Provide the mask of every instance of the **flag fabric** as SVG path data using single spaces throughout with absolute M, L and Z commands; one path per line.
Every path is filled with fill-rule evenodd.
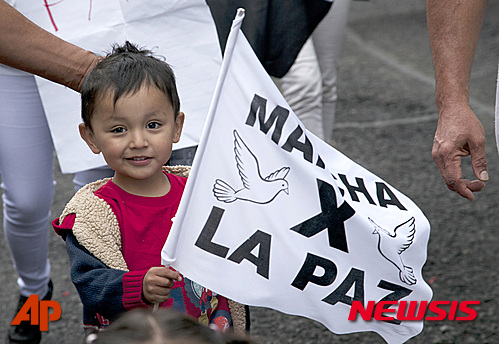
M 242 30 L 266 71 L 272 76 L 280 78 L 287 73 L 305 42 L 330 9 L 333 0 L 205 0 L 209 6 L 217 28 L 220 45 L 224 49 L 234 14 L 238 8 L 245 8 L 245 19 L 242 25 Z
M 243 13 L 238 13 L 229 36 L 220 75 L 188 182 L 170 233 L 162 252 L 162 262 L 175 268 L 186 276 L 207 288 L 243 304 L 272 308 L 285 313 L 303 316 L 319 321 L 337 334 L 365 331 L 375 331 L 389 343 L 401 343 L 422 331 L 422 321 L 365 321 L 358 316 L 356 321 L 347 320 L 353 301 L 361 301 L 366 308 L 369 301 L 429 301 L 433 293 L 422 277 L 430 226 L 423 213 L 411 200 L 386 182 L 357 164 L 307 131 L 289 107 L 258 60 L 240 29 Z

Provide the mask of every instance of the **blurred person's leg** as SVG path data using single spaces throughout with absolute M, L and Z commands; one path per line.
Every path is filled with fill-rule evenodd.
M 16 270 L 19 275 L 18 284 L 22 295 L 38 294 L 43 297 L 47 292 L 50 269 L 48 258 L 48 238 L 51 208 L 54 190 L 53 169 L 53 144 L 34 78 L 30 76 L 0 76 L 0 142 L 0 171 L 2 180 L 4 215 L 4 231 Z
M 322 118 L 322 96 L 321 75 L 313 43 L 310 38 L 304 45 L 291 68 L 281 79 L 273 78 L 273 79 L 291 108 L 302 122 L 307 129 L 320 138 L 324 138 Z
M 333 136 L 333 132 L 336 108 L 337 94 L 337 75 L 338 61 L 340 54 L 351 2 L 351 0 L 335 0 L 331 8 L 326 16 L 321 22 L 312 35 L 319 64 L 322 77 L 322 87 L 323 91 L 322 102 L 322 116 L 324 132 L 324 138 L 326 142 L 330 143 Z
M 31 294 L 38 294 L 40 299 L 51 299 L 52 290 L 50 280 L 50 264 L 48 258 L 48 245 L 50 218 L 50 210 L 53 200 L 54 191 L 53 168 L 53 143 L 38 92 L 34 77 L 29 75 L 12 76 L 0 75 L 0 147 L 0 170 L 3 193 L 3 224 L 6 241 L 10 251 L 14 267 L 18 275 L 17 283 L 20 291 L 17 313 Z M 39 327 L 23 320 L 19 325 L 9 326 L 8 343 L 38 343 L 42 337 Z

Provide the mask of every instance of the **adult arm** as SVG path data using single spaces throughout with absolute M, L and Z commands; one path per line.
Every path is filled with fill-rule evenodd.
M 85 76 L 98 61 L 98 57 L 89 51 L 84 50 L 55 36 L 36 25 L 3 0 L 0 0 L 0 63 L 38 75 L 42 77 L 69 87 L 74 90 L 79 91 Z
M 482 124 L 472 110 L 469 104 L 469 84 L 471 69 L 487 3 L 487 0 L 427 0 L 427 22 L 436 80 L 436 101 L 439 117 L 432 150 L 432 156 L 439 168 L 443 178 L 449 189 L 470 200 L 474 199 L 474 193 L 483 189 L 488 178 L 487 165 L 485 154 L 485 134 Z M 461 167 L 461 158 L 470 155 L 474 173 L 478 180 L 470 181 L 463 178 Z

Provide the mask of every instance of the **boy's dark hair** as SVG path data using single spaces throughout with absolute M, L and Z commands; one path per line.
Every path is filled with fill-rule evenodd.
M 82 85 L 81 92 L 82 119 L 86 127 L 91 128 L 91 118 L 94 111 L 98 98 L 114 91 L 114 105 L 121 96 L 137 92 L 144 84 L 156 87 L 168 96 L 173 108 L 175 117 L 176 117 L 180 110 L 180 102 L 176 87 L 175 76 L 170 66 L 165 62 L 153 56 L 151 51 L 140 48 L 136 45 L 126 41 L 124 45 L 114 45 L 110 54 L 100 61 L 86 77 Z

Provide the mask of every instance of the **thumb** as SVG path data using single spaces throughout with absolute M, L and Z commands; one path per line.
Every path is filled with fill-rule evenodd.
M 478 146 L 470 150 L 472 167 L 475 175 L 480 181 L 486 181 L 489 179 L 488 175 L 487 164 L 487 160 L 485 154 L 484 146 Z
M 180 282 L 182 279 L 182 277 L 179 272 L 168 267 L 165 267 L 164 273 L 164 277 Z

